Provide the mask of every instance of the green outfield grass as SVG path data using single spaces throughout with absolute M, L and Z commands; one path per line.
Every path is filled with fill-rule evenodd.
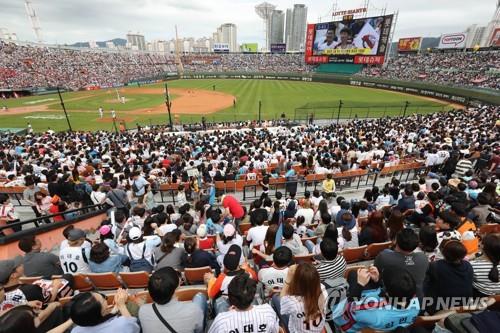
M 216 85 L 216 90 L 233 95 L 237 101 L 235 108 L 231 107 L 209 115 L 181 115 L 179 119 L 183 122 L 199 122 L 202 116 L 206 116 L 208 121 L 228 121 L 258 119 L 258 103 L 262 100 L 262 119 L 278 119 L 283 112 L 290 119 L 306 119 L 309 114 L 313 113 L 317 119 L 332 119 L 337 117 L 339 99 L 343 101 L 341 118 L 345 118 L 357 116 L 361 118 L 368 117 L 397 116 L 402 114 L 405 101 L 411 102 L 406 113 L 424 113 L 448 110 L 450 106 L 416 96 L 375 89 L 323 83 L 269 80 L 223 80 L 219 79 L 205 80 L 178 80 L 169 82 L 169 87 L 178 88 L 204 89 L 210 91 Z M 62 93 L 74 129 L 81 130 L 112 129 L 112 124 L 100 121 L 96 110 L 101 106 L 107 111 L 112 108 L 116 110 L 119 117 L 127 117 L 127 127 L 135 127 L 137 123 L 144 124 L 167 124 L 168 114 L 147 115 L 127 114 L 128 111 L 162 105 L 164 101 L 164 94 L 151 94 L 127 93 L 128 88 L 121 94 L 127 98 L 127 104 L 118 103 L 115 89 L 105 90 Z M 0 101 L 0 106 L 6 104 L 9 108 L 47 105 L 49 111 L 35 112 L 28 114 L 0 116 L 0 127 L 26 127 L 28 120 L 36 131 L 43 131 L 50 127 L 54 130 L 67 130 L 67 124 L 60 107 L 57 94 L 44 95 Z M 146 88 L 163 87 L 163 84 L 142 86 Z M 87 110 L 92 112 L 78 112 Z

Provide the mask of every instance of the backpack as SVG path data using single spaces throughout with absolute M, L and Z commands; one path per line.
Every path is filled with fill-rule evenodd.
M 339 316 L 343 311 L 344 307 L 339 304 L 347 300 L 347 297 L 349 286 L 348 282 L 343 278 L 327 279 L 322 282 L 327 292 L 327 309 L 325 315 L 325 329 L 327 333 L 337 332 L 337 331 L 333 322 L 334 318 Z
M 140 259 L 134 259 L 131 253 L 128 244 L 126 247 L 130 260 L 130 272 L 136 272 L 145 271 L 149 273 L 151 273 L 153 269 L 153 265 L 146 259 L 145 258 L 145 254 L 146 244 L 143 245 L 142 255 Z

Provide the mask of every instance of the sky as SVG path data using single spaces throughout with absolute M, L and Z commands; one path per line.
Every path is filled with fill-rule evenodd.
M 40 22 L 44 42 L 64 44 L 70 44 L 75 42 L 100 41 L 116 38 L 124 38 L 128 31 L 144 33 L 146 40 L 159 39 L 163 40 L 175 37 L 174 25 L 178 25 L 179 37 L 209 37 L 221 23 L 235 23 L 238 28 L 238 43 L 258 42 L 261 47 L 264 42 L 264 29 L 262 21 L 255 12 L 254 7 L 263 1 L 239 0 L 73 0 L 31 0 Z M 470 24 L 486 25 L 491 19 L 495 11 L 497 0 L 421 0 L 417 1 L 403 0 L 370 0 L 370 14 L 380 14 L 383 7 L 387 7 L 387 13 L 399 11 L 393 40 L 403 37 L 436 37 L 443 33 L 463 32 Z M 35 37 L 24 6 L 24 0 L 0 0 L 0 27 L 16 33 L 19 40 L 35 41 Z M 320 19 L 324 22 L 329 21 L 334 2 L 317 0 L 267 0 L 281 10 L 293 7 L 293 3 L 304 3 L 308 8 L 308 23 L 316 23 Z M 363 7 L 364 0 L 338 0 L 337 5 L 338 10 L 342 10 Z

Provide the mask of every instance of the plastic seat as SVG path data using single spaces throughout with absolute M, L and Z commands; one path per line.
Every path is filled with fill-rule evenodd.
M 203 266 L 205 267 L 193 268 L 185 268 L 184 273 L 185 278 L 187 283 L 190 284 L 204 283 L 204 274 L 212 272 L 211 267 L 207 266 Z
M 313 263 L 314 261 L 314 254 L 307 254 L 309 255 L 293 256 L 293 259 L 296 264 L 305 263 Z
M 378 254 L 384 250 L 389 248 L 392 244 L 393 243 L 390 241 L 379 243 L 373 243 L 367 246 L 365 257 L 367 259 L 371 259 L 375 258 Z
M 33 277 L 28 277 L 24 276 L 19 278 L 19 282 L 22 284 L 31 284 L 36 281 L 42 278 L 41 276 Z
M 365 256 L 365 252 L 367 247 L 365 244 L 364 246 L 351 248 L 347 248 L 343 250 L 342 254 L 344 257 L 347 263 L 350 263 L 359 261 L 364 260 Z
M 441 320 L 446 318 L 451 315 L 456 313 L 456 311 L 452 310 L 445 310 L 437 313 L 431 316 L 418 316 L 415 321 L 412 325 L 412 327 L 428 327 L 428 328 L 432 327 L 438 322 Z
M 126 286 L 128 288 L 147 288 L 149 279 L 150 276 L 148 272 L 120 272 L 119 275 L 122 281 Z
M 242 223 L 244 224 L 240 224 L 239 227 L 242 235 L 246 235 L 248 231 L 252 226 L 250 223 Z
M 141 298 L 146 302 L 144 303 L 152 303 L 153 301 L 149 293 L 149 291 L 142 291 L 135 294 L 129 296 L 129 300 L 131 300 L 133 301 L 138 299 Z
M 207 286 L 203 285 L 195 285 L 193 286 L 185 286 L 177 288 L 175 292 L 175 296 L 177 297 L 178 301 L 191 301 L 196 294 L 201 293 L 205 295 L 209 294 L 208 293 Z
M 346 280 L 350 272 L 355 271 L 357 272 L 357 270 L 362 268 L 366 268 L 366 266 L 360 265 L 353 265 L 355 266 L 351 266 L 347 267 L 345 271 L 344 272 L 344 277 Z
M 122 284 L 118 278 L 114 273 L 87 273 L 89 274 L 85 274 L 90 280 L 97 289 L 102 290 L 110 290 L 117 289 L 122 287 Z
M 479 229 L 479 234 L 482 235 L 488 234 L 491 233 L 499 233 L 500 231 L 500 224 L 484 224 L 486 225 L 482 225 Z
M 2 233 L 6 236 L 14 233 L 14 230 L 10 228 L 6 228 L 1 230 L 0 231 Z M 7 220 L 3 219 L 0 219 L 0 227 L 7 226 Z
M 87 277 L 81 274 L 75 274 L 74 276 L 73 274 L 74 282 L 74 290 L 77 290 L 82 292 L 87 291 L 93 290 L 94 288 L 93 284 L 90 281 Z

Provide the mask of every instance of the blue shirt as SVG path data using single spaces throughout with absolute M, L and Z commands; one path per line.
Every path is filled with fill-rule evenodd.
M 149 185 L 149 182 L 145 179 L 142 177 L 140 176 L 135 180 L 133 182 L 138 189 L 138 191 L 134 194 L 137 196 L 141 196 L 145 194 L 145 188 L 143 188 L 147 185 Z
M 385 299 L 380 297 L 380 288 L 374 290 L 364 291 L 359 301 L 348 302 L 346 298 L 337 305 L 332 306 L 332 315 L 335 325 L 341 328 L 343 332 L 352 333 L 361 331 L 364 328 L 370 328 L 376 330 L 391 331 L 398 327 L 406 327 L 411 325 L 416 319 L 420 310 L 420 304 L 417 297 L 412 298 L 409 305 L 405 308 L 398 308 L 387 303 Z
M 114 333 L 118 332 L 123 333 L 140 333 L 140 327 L 138 323 L 137 318 L 133 317 L 128 317 L 116 316 L 100 324 L 95 326 L 87 327 L 75 326 L 71 331 L 71 333 Z
M 124 255 L 112 255 L 102 263 L 96 263 L 90 260 L 89 259 L 89 264 L 90 270 L 94 273 L 103 273 L 112 272 L 117 273 L 121 272 L 123 268 L 122 264 L 128 260 L 128 257 Z

